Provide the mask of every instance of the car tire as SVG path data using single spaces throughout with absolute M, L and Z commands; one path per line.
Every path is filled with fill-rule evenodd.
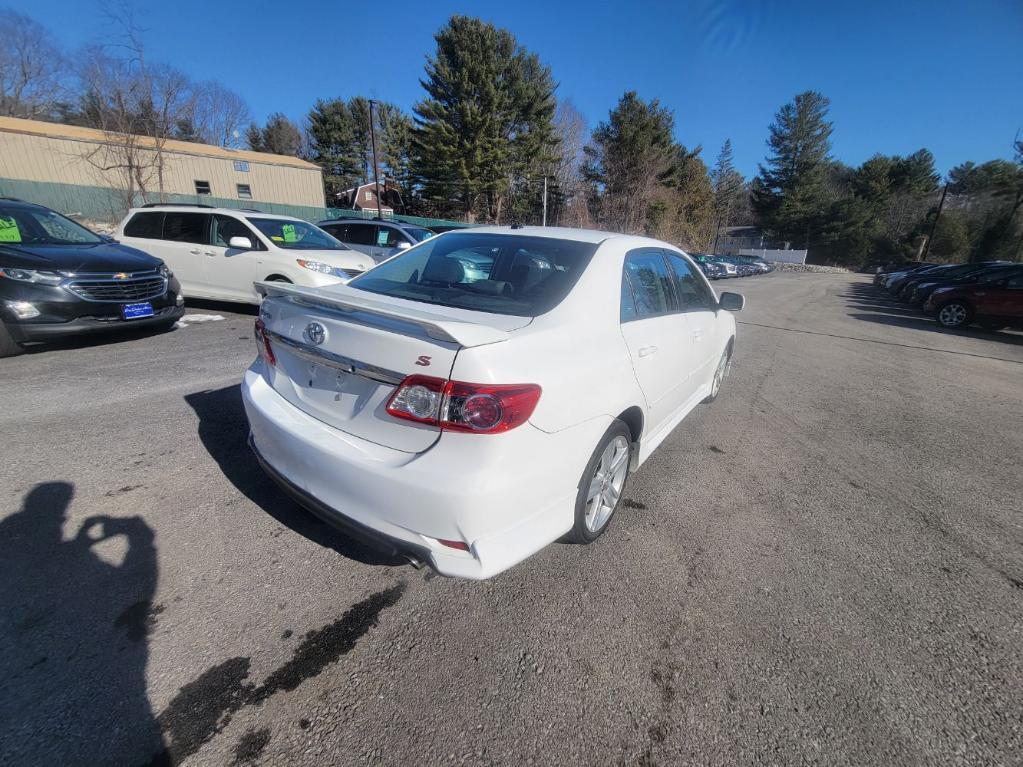
M 24 353 L 24 348 L 19 344 L 13 338 L 2 322 L 0 322 L 0 358 L 16 356 Z
M 711 385 L 711 392 L 702 402 L 702 404 L 709 404 L 715 401 L 719 394 L 724 379 L 726 375 L 731 354 L 731 345 L 724 351 L 714 374 Z
M 937 311 L 936 318 L 939 324 L 946 328 L 953 329 L 964 327 L 968 325 L 972 322 L 972 307 L 960 300 L 951 300 L 941 305 Z
M 601 536 L 608 528 L 616 510 L 621 503 L 627 483 L 632 454 L 631 432 L 624 422 L 616 419 L 602 437 L 588 463 L 580 481 L 575 506 L 575 520 L 573 528 L 564 538 L 568 543 L 589 544 Z
M 264 280 L 267 282 L 273 282 L 293 284 L 292 280 L 286 277 L 279 275 L 273 275 Z

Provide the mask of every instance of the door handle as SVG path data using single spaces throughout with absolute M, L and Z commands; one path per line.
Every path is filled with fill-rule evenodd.
M 208 257 L 214 257 L 217 255 L 215 251 L 204 251 L 204 254 Z
M 642 347 L 638 350 L 638 357 L 644 357 L 652 355 L 657 352 L 658 348 L 657 346 L 648 346 Z
M 190 252 L 189 253 L 193 255 L 200 255 L 201 251 L 198 249 L 192 249 L 188 251 Z

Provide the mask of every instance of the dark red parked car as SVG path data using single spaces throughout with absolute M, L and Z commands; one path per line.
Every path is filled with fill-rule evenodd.
M 976 323 L 987 329 L 998 329 L 1009 326 L 1023 327 L 1023 270 L 1015 270 L 998 280 L 940 287 L 931 294 L 924 306 L 924 311 L 935 316 L 943 327 L 956 328 Z

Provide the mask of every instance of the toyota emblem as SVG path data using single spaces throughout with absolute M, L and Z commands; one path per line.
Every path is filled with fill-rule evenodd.
M 312 344 L 318 346 L 322 344 L 326 337 L 326 330 L 319 322 L 311 322 L 306 327 L 304 331 L 304 335 L 307 341 Z

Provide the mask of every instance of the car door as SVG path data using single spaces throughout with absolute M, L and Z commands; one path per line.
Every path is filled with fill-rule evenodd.
M 388 258 L 400 252 L 402 244 L 409 248 L 412 243 L 410 238 L 396 226 L 378 225 L 376 242 L 377 246 L 377 251 L 374 255 L 375 260 L 379 262 Z
M 621 331 L 628 348 L 636 376 L 647 402 L 647 419 L 653 433 L 668 424 L 687 399 L 688 369 L 692 364 L 685 316 L 678 312 L 673 283 L 663 252 L 655 248 L 642 248 L 627 252 L 624 263 L 621 292 Z
M 345 233 L 346 238 L 344 242 L 352 248 L 368 255 L 376 260 L 378 248 L 376 244 L 377 232 L 377 226 L 371 223 L 350 222 L 347 226 Z
M 984 290 L 975 292 L 977 307 L 977 313 L 982 316 L 1003 318 L 1015 324 L 1023 319 L 1023 274 L 1016 273 L 1004 280 L 989 286 Z
M 717 318 L 718 302 L 699 270 L 689 259 L 674 251 L 665 251 L 673 278 L 680 311 L 687 320 L 687 340 L 691 348 L 691 358 L 695 364 L 690 373 L 689 391 L 692 395 L 702 386 L 710 383 L 724 347 L 724 339 L 719 338 Z
M 214 297 L 207 288 L 208 232 L 211 215 L 204 213 L 176 210 L 167 210 L 164 215 L 162 234 L 159 248 L 161 257 L 175 273 L 186 295 Z
M 262 277 L 258 274 L 259 252 L 262 247 L 261 242 L 254 232 L 241 221 L 231 216 L 220 214 L 213 214 L 209 231 L 209 246 L 204 251 L 206 258 L 206 270 L 208 289 L 225 298 L 249 300 L 253 297 L 253 282 Z M 229 244 L 232 237 L 247 237 L 254 246 L 250 249 L 231 248 Z

